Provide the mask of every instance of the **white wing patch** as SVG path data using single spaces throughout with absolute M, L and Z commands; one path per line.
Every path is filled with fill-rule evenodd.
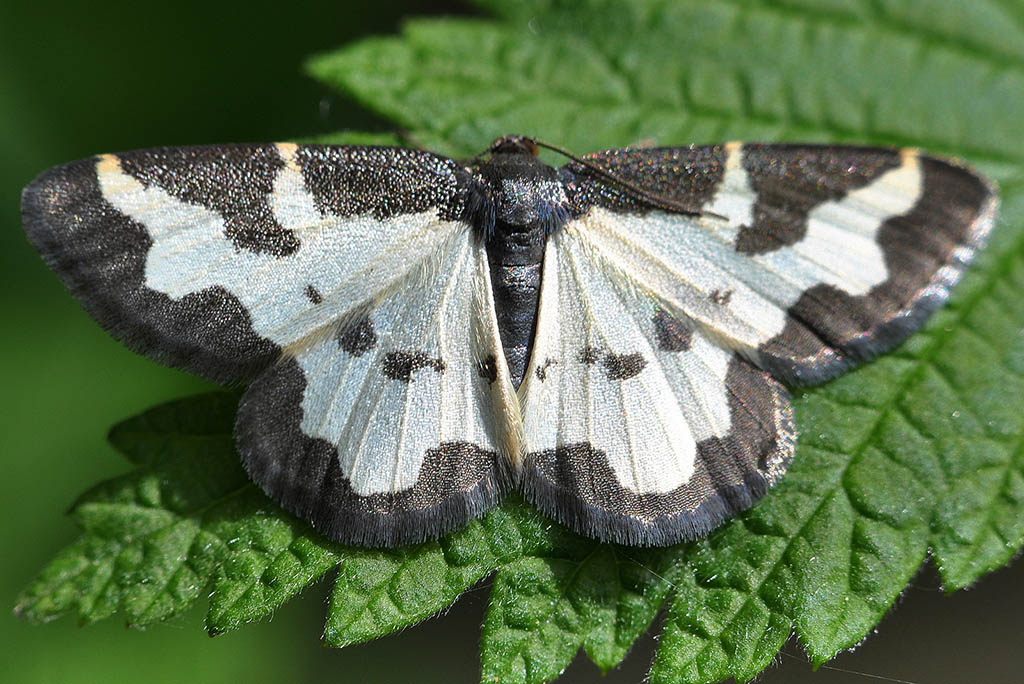
M 704 336 L 679 326 L 679 321 L 669 318 L 653 297 L 634 288 L 594 256 L 576 233 L 562 231 L 549 239 L 534 349 L 528 374 L 521 389 L 526 449 L 536 451 L 585 442 L 607 454 L 608 464 L 623 487 L 638 494 L 668 492 L 687 482 L 694 472 L 697 443 L 709 437 L 726 435 L 731 427 L 725 380 L 731 353 L 714 345 Z
M 901 166 L 886 173 L 865 187 L 852 191 L 841 200 L 823 203 L 809 212 L 805 237 L 791 247 L 752 257 L 755 263 L 772 272 L 789 274 L 790 290 L 777 300 L 779 304 L 795 302 L 806 288 L 818 284 L 828 284 L 855 296 L 864 295 L 890 277 L 884 254 L 878 240 L 878 231 L 889 218 L 907 213 L 916 205 L 923 191 L 923 180 L 918 157 L 910 152 L 904 154 Z
M 750 184 L 749 176 L 742 164 L 742 143 L 732 142 L 725 145 L 726 157 L 723 176 L 710 203 L 706 206 L 708 211 L 728 218 L 728 222 L 714 224 L 709 227 L 721 229 L 724 241 L 735 241 L 740 227 L 744 225 L 752 225 L 754 220 L 753 207 L 755 199 L 755 194 Z
M 727 348 L 755 357 L 757 347 L 780 333 L 787 322 L 787 311 L 809 288 L 828 283 L 852 295 L 862 295 L 889 279 L 889 273 L 877 234 L 887 219 L 908 213 L 922 196 L 923 179 L 918 156 L 912 152 L 905 153 L 899 166 L 839 200 L 822 203 L 809 212 L 805 237 L 797 242 L 763 254 L 749 255 L 738 252 L 735 246 L 740 227 L 751 218 L 756 197 L 745 178 L 746 173 L 738 162 L 739 148 L 731 148 L 719 191 L 709 206 L 709 211 L 737 218 L 726 222 L 710 217 L 698 218 L 661 212 L 639 215 L 624 215 L 594 206 L 584 217 L 565 226 L 622 271 L 658 297 L 678 315 L 695 321 L 699 329 Z
M 478 355 L 499 353 L 489 289 L 476 287 L 488 274 L 483 246 L 474 246 L 469 231 L 454 236 L 371 307 L 366 315 L 358 313 L 341 324 L 337 335 L 322 339 L 295 356 L 307 380 L 302 403 L 302 431 L 310 437 L 323 439 L 337 447 L 342 473 L 349 479 L 354 493 L 363 496 L 401 491 L 415 486 L 427 450 L 445 442 L 469 442 L 483 449 L 506 452 L 512 447 L 501 407 L 493 405 L 486 380 L 479 372 Z M 374 337 L 374 345 L 353 343 L 351 336 Z M 506 371 L 500 371 L 498 382 L 508 382 Z M 471 339 L 477 339 L 483 348 L 466 344 Z
M 295 231 L 300 240 L 313 237 L 322 230 L 337 230 L 339 220 L 336 216 L 322 214 L 314 205 L 306 188 L 302 172 L 295 159 L 299 146 L 289 143 L 279 143 L 275 146 L 285 165 L 278 173 L 274 181 L 273 192 L 268 201 L 275 217 L 283 228 Z
M 439 220 L 435 209 L 378 220 L 371 215 L 344 217 L 322 214 L 303 185 L 301 174 L 293 161 L 294 145 L 278 147 L 286 163 L 276 178 L 270 205 L 282 226 L 294 230 L 302 243 L 293 255 L 283 257 L 241 250 L 225 235 L 224 219 L 215 211 L 179 200 L 155 185 L 147 187 L 123 170 L 114 155 L 103 156 L 97 165 L 97 174 L 103 197 L 121 212 L 144 225 L 152 241 L 146 261 L 145 286 L 176 299 L 215 286 L 223 287 L 241 302 L 249 314 L 254 332 L 283 347 L 297 343 L 390 287 L 454 234 L 468 229 L 465 223 Z

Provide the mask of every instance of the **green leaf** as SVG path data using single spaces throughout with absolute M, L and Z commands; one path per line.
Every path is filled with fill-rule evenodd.
M 646 630 L 668 593 L 670 583 L 662 573 L 671 573 L 669 553 L 594 543 L 552 526 L 535 513 L 530 514 L 534 528 L 548 528 L 545 545 L 502 565 L 495 576 L 482 635 L 482 682 L 543 682 L 557 677 L 581 648 L 605 672 L 619 663 L 635 640 Z
M 825 11 L 820 3 L 701 2 L 524 0 L 480 3 L 505 16 L 505 22 L 458 19 L 409 22 L 400 38 L 372 39 L 310 61 L 310 72 L 414 132 L 423 142 L 458 155 L 474 154 L 495 137 L 515 130 L 548 139 L 580 152 L 641 141 L 672 143 L 729 139 L 880 140 L 1017 164 L 1021 145 L 1016 116 L 1024 93 L 1023 31 L 997 5 L 981 2 L 950 12 L 947 2 L 889 3 L 849 2 Z M 1013 42 L 991 43 L 985 33 L 994 25 Z
M 255 486 L 249 485 L 245 491 L 225 502 L 204 520 L 204 526 L 216 542 L 209 548 L 218 552 L 211 560 L 216 564 L 206 624 L 212 636 L 268 616 L 290 598 L 336 565 L 344 553 L 311 529 L 271 504 Z M 237 455 L 225 452 L 222 459 L 227 463 L 233 459 L 237 468 Z
M 237 464 L 230 431 L 237 395 L 211 394 L 163 406 L 117 426 L 111 433 L 111 441 L 137 466 L 131 473 L 102 483 L 82 496 L 71 511 L 85 535 L 56 558 L 19 598 L 16 611 L 32 620 L 45 620 L 74 609 L 86 623 L 123 610 L 129 623 L 142 625 L 181 613 L 202 595 L 215 573 L 224 543 L 203 524 L 205 518 L 239 493 L 254 489 Z
M 237 394 L 214 393 L 163 405 L 115 427 L 110 440 L 137 465 L 132 473 L 98 485 L 75 505 L 73 512 L 86 534 L 60 554 L 19 598 L 17 612 L 38 622 L 74 610 L 87 622 L 123 611 L 132 625 L 146 625 L 186 611 L 202 594 L 211 596 L 207 623 L 210 634 L 219 634 L 264 617 L 332 568 L 338 568 L 325 633 L 327 644 L 340 646 L 376 638 L 431 616 L 450 605 L 463 592 L 497 568 L 500 582 L 524 589 L 530 581 L 523 568 L 557 564 L 559 576 L 550 583 L 571 602 L 554 612 L 576 611 L 573 620 L 550 633 L 565 645 L 560 660 L 551 662 L 543 646 L 518 640 L 508 658 L 548 658 L 549 678 L 565 666 L 581 644 L 605 669 L 619 662 L 633 640 L 644 631 L 668 593 L 668 583 L 652 565 L 661 553 L 599 546 L 555 526 L 520 501 L 510 501 L 484 518 L 437 542 L 386 551 L 349 548 L 327 543 L 306 525 L 276 507 L 248 481 L 231 443 Z M 519 592 L 488 617 L 488 633 L 498 640 L 516 641 L 517 620 L 531 619 Z
M 477 0 L 494 18 L 411 21 L 400 36 L 368 39 L 309 61 L 310 72 L 410 132 L 407 139 L 452 155 L 473 155 L 502 133 L 526 132 L 581 152 L 639 142 L 681 143 L 736 139 L 847 141 L 910 145 L 969 159 L 1003 184 L 1003 218 L 949 305 L 900 349 L 826 386 L 800 393 L 794 404 L 801 440 L 791 472 L 761 504 L 700 543 L 647 551 L 599 544 L 568 533 L 516 498 L 446 539 L 403 549 L 367 550 L 334 546 L 276 507 L 247 482 L 230 442 L 234 395 L 205 396 L 155 409 L 113 430 L 112 441 L 135 464 L 133 472 L 92 489 L 72 509 L 85 534 L 56 557 L 19 599 L 18 612 L 38 621 L 72 610 L 88 622 L 121 610 L 134 625 L 167 618 L 209 593 L 208 629 L 215 634 L 264 617 L 310 583 L 336 569 L 324 641 L 339 646 L 376 638 L 435 615 L 488 575 L 494 579 L 481 640 L 482 681 L 537 682 L 555 679 L 581 648 L 602 670 L 614 667 L 668 599 L 668 610 L 650 680 L 657 682 L 749 681 L 771 662 L 793 632 L 817 665 L 868 635 L 930 554 L 951 591 L 1008 562 L 1024 543 L 1024 248 L 1024 141 L 1018 130 L 1024 105 L 1024 6 L 1005 0 L 953 4 L 940 0 L 811 0 L 698 2 L 582 0 Z M 398 139 L 372 134 L 358 141 L 393 143 Z
M 450 605 L 458 596 L 492 571 L 502 550 L 495 542 L 508 534 L 505 529 L 512 525 L 503 511 L 496 511 L 481 521 L 474 521 L 461 530 L 441 540 L 401 549 L 381 550 L 349 550 L 339 567 L 337 579 L 333 588 L 324 639 L 328 645 L 342 646 L 372 639 L 421 621 Z
M 706 682 L 726 678 L 749 679 L 769 665 L 793 628 L 816 664 L 861 640 L 889 609 L 931 548 L 949 589 L 967 586 L 982 574 L 1007 562 L 1024 542 L 1024 502 L 1016 486 L 1022 475 L 1024 374 L 1019 364 L 1024 307 L 1016 294 L 1024 276 L 1024 229 L 1004 230 L 958 291 L 953 303 L 902 349 L 825 387 L 806 393 L 797 403 L 797 423 L 803 427 L 797 460 L 781 484 L 760 506 L 699 545 L 676 592 L 654 668 L 652 682 Z M 1005 213 L 1015 226 L 1024 225 L 1024 198 L 1017 194 Z M 955 522 L 965 518 L 972 535 L 960 533 Z

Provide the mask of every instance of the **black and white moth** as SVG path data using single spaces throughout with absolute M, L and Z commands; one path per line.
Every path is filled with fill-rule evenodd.
M 557 170 L 539 161 L 534 140 L 508 135 L 468 163 L 404 148 L 280 144 L 164 148 L 95 157 L 48 170 L 24 190 L 21 207 L 29 239 L 90 313 L 119 340 L 163 363 L 224 383 L 251 379 L 237 417 L 236 443 L 251 477 L 279 503 L 335 541 L 386 547 L 439 537 L 485 512 L 513 488 L 573 530 L 603 541 L 659 546 L 700 537 L 762 496 L 786 471 L 797 440 L 785 384 L 818 384 L 898 344 L 942 303 L 994 221 L 998 197 L 992 184 L 964 167 L 908 150 L 823 145 L 745 144 L 613 150 L 586 155 Z

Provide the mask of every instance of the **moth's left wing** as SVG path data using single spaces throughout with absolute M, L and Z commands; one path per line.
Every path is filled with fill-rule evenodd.
M 731 348 L 786 382 L 821 382 L 902 342 L 942 302 L 992 225 L 999 200 L 994 186 L 983 177 L 956 164 L 908 150 L 846 146 L 729 144 L 716 146 L 609 151 L 584 158 L 647 191 L 703 216 L 653 209 L 630 193 L 574 162 L 563 169 L 576 219 L 571 225 L 596 249 L 727 349 Z
M 282 505 L 313 523 L 336 541 L 385 546 L 436 537 L 486 510 L 500 496 L 499 453 L 514 455 L 517 414 L 499 345 L 484 253 L 465 208 L 473 183 L 452 159 L 408 149 L 280 144 L 165 148 L 96 157 L 48 170 L 23 192 L 23 211 L 28 237 L 90 313 L 114 335 L 152 358 L 224 382 L 255 376 L 240 405 L 236 436 L 243 460 L 255 480 Z
M 579 532 L 606 541 L 637 545 L 664 545 L 703 536 L 728 517 L 752 505 L 785 472 L 795 444 L 788 393 L 777 381 L 738 355 L 723 348 L 687 321 L 668 313 L 661 302 L 596 252 L 579 232 L 569 227 L 550 237 L 545 257 L 539 316 L 531 361 L 522 387 L 525 458 L 522 473 L 523 491 L 541 510 Z

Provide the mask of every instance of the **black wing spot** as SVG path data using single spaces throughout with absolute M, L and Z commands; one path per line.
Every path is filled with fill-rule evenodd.
M 586 365 L 592 365 L 596 363 L 600 360 L 600 352 L 596 347 L 586 346 L 580 352 L 578 356 L 579 362 Z
M 319 304 L 323 301 L 323 297 L 317 288 L 311 284 L 308 284 L 305 290 L 305 294 L 312 304 Z
M 484 359 L 478 362 L 478 372 L 480 376 L 488 381 L 489 385 L 495 382 L 497 378 L 497 364 L 495 355 L 491 354 Z
M 663 309 L 659 309 L 653 318 L 659 349 L 663 351 L 676 352 L 688 351 L 691 347 L 692 341 L 692 331 L 683 325 L 683 323 Z
M 367 314 L 349 321 L 338 330 L 336 337 L 339 347 L 345 351 L 357 357 L 374 348 L 377 344 L 378 340 L 373 324 Z
M 446 369 L 446 365 L 442 358 L 431 358 L 424 352 L 398 352 L 387 352 L 382 363 L 382 371 L 388 378 L 408 383 L 412 381 L 412 373 L 418 370 L 429 367 L 434 369 L 435 373 L 442 374 Z
M 728 304 L 733 293 L 732 289 L 721 290 L 715 289 L 710 293 L 710 299 L 716 304 L 724 306 Z
M 627 354 L 603 353 L 598 347 L 586 346 L 580 352 L 578 356 L 579 362 L 585 365 L 592 366 L 600 361 L 604 367 L 606 375 L 610 380 L 625 380 L 636 376 L 643 370 L 647 363 L 643 356 L 637 352 Z M 548 359 L 543 366 L 537 368 L 537 376 L 541 381 L 545 380 L 547 368 L 558 361 Z
M 636 376 L 646 367 L 646 361 L 640 353 L 636 352 L 629 354 L 618 354 L 608 353 L 603 359 L 603 363 L 607 377 L 611 380 L 625 380 Z
M 550 367 L 557 364 L 557 360 L 550 358 L 546 358 L 542 365 L 536 367 L 535 372 L 537 378 L 542 382 L 546 380 L 547 376 L 547 372 Z

